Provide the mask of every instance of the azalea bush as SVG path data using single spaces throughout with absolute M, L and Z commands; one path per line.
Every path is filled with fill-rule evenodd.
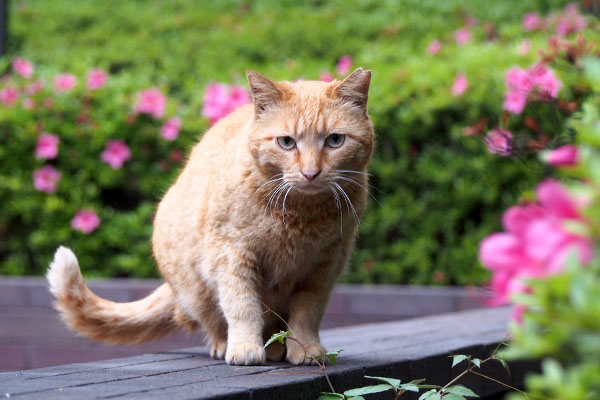
M 502 221 L 505 231 L 488 236 L 481 244 L 480 255 L 482 263 L 493 272 L 491 287 L 495 302 L 501 304 L 510 302 L 514 304 L 511 346 L 503 353 L 506 359 L 542 359 L 542 373 L 527 376 L 526 385 L 531 396 L 548 399 L 581 400 L 600 397 L 600 70 L 600 57 L 589 57 L 579 60 L 586 73 L 581 83 L 593 87 L 594 95 L 588 98 L 580 111 L 569 120 L 569 125 L 574 131 L 577 145 L 567 145 L 542 153 L 542 160 L 558 168 L 569 180 L 565 182 L 552 179 L 545 180 L 538 185 L 533 199 L 524 199 L 521 204 L 509 208 L 504 214 Z M 519 395 L 513 395 L 514 399 L 529 398 Z
M 243 70 L 253 68 L 274 79 L 339 79 L 358 65 L 374 70 L 369 105 L 379 139 L 371 170 L 373 199 L 361 223 L 356 248 L 345 278 L 347 282 L 446 284 L 478 284 L 489 278 L 476 261 L 479 240 L 498 227 L 498 214 L 552 170 L 534 162 L 538 151 L 573 139 L 564 121 L 579 108 L 589 92 L 569 77 L 570 52 L 585 51 L 598 39 L 596 18 L 563 1 L 478 3 L 423 1 L 403 3 L 360 1 L 302 2 L 239 1 L 196 4 L 188 0 L 143 5 L 113 0 L 102 2 L 82 1 L 74 8 L 69 1 L 37 2 L 18 0 L 11 9 L 11 54 L 0 60 L 0 69 L 6 74 L 0 84 L 1 157 L 0 174 L 0 274 L 42 274 L 58 244 L 73 246 L 86 273 L 109 276 L 157 276 L 149 245 L 154 207 L 175 177 L 193 143 L 212 123 L 248 100 Z M 480 151 L 486 143 L 496 153 L 518 155 L 518 159 Z M 512 67 L 514 79 L 505 79 Z

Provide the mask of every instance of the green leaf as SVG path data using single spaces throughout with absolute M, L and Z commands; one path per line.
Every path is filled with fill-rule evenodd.
M 446 393 L 448 394 L 443 395 L 443 400 L 466 400 L 466 398 L 461 395 L 450 393 Z
M 504 359 L 500 358 L 497 359 L 510 375 L 510 371 L 508 365 Z
M 285 339 L 291 335 L 291 331 L 280 331 L 279 333 L 273 334 L 269 340 L 265 343 L 264 348 L 266 348 L 271 344 L 276 341 L 278 341 L 282 344 L 285 344 Z
M 394 388 L 396 389 L 400 386 L 401 380 L 392 378 L 382 377 L 369 376 L 365 376 L 365 378 L 372 379 L 389 384 L 390 385 Z
M 365 400 L 364 397 L 360 396 L 355 396 L 353 397 L 347 399 L 349 400 Z
M 326 356 L 331 364 L 334 365 L 338 364 L 337 363 L 337 359 L 336 358 L 342 350 L 340 349 L 341 350 L 336 350 L 330 351 L 326 353 Z
M 472 359 L 473 364 L 474 364 L 479 368 L 481 368 L 481 360 L 479 358 L 476 358 Z
M 420 396 L 418 400 L 441 400 L 441 394 L 437 392 L 438 391 L 434 389 L 424 393 Z
M 406 391 L 417 392 L 418 394 L 419 390 L 419 387 L 416 385 L 411 383 L 407 383 L 405 384 L 401 384 L 398 388 Z
M 378 385 L 373 385 L 349 390 L 344 392 L 344 395 L 348 397 L 358 396 L 368 394 L 383 392 L 394 388 L 388 384 L 380 384 Z
M 447 393 L 450 393 L 468 397 L 479 397 L 479 396 L 469 389 L 461 385 L 454 385 L 456 386 L 451 386 L 442 390 Z
M 343 395 L 344 394 L 323 392 L 324 393 L 320 393 L 319 398 L 318 396 L 317 400 L 337 400 L 342 399 L 340 400 L 344 400 L 347 398 Z
M 454 358 L 453 359 L 452 367 L 456 366 L 458 364 L 467 359 L 469 359 L 469 356 L 463 355 L 455 355 L 450 357 Z

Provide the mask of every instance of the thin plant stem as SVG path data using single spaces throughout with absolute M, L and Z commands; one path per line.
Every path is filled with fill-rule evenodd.
M 299 344 L 303 348 L 305 355 L 309 355 L 308 351 L 304 344 L 292 336 L 296 336 L 295 335 L 291 327 L 284 318 L 283 318 L 276 312 L 263 302 L 261 301 L 264 307 L 266 307 L 268 311 L 272 313 L 282 321 L 286 326 L 291 333 L 293 335 L 286 338 L 287 339 L 292 340 Z M 325 377 L 330 389 L 331 389 L 332 393 L 336 393 L 336 392 L 332 384 L 326 371 L 325 360 L 322 364 L 316 357 L 313 356 L 313 359 L 317 364 L 319 366 Z
M 531 398 L 528 396 L 531 396 L 542 399 L 547 399 L 546 397 L 535 395 L 530 394 L 510 385 L 495 379 L 491 377 L 481 373 L 475 371 L 471 371 L 472 373 L 492 381 L 522 394 L 528 399 Z

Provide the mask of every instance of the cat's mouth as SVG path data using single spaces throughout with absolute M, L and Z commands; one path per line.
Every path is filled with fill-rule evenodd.
M 304 183 L 294 185 L 296 189 L 300 192 L 304 194 L 316 194 L 321 193 L 327 190 L 328 188 L 325 184 L 325 186 L 319 183 L 311 182 L 302 182 Z

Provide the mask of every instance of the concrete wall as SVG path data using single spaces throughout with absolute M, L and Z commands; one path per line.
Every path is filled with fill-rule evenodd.
M 42 278 L 24 278 L 0 277 L 0 371 L 19 370 L 71 363 L 92 361 L 167 351 L 202 344 L 202 334 L 197 332 L 190 336 L 180 333 L 137 347 L 103 345 L 77 336 L 66 328 L 51 305 L 52 299 Z M 482 307 L 482 301 L 472 289 L 428 287 L 343 285 L 336 287 L 321 328 L 328 328 L 404 319 Z M 161 283 L 155 280 L 113 279 L 88 282 L 90 288 L 100 296 L 114 301 L 125 302 L 136 300 L 145 296 Z

